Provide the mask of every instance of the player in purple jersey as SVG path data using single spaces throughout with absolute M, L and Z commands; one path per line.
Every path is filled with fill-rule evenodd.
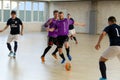
M 56 10 L 52 13 L 54 14 L 54 18 L 49 19 L 45 24 L 44 26 L 45 26 L 47 31 L 48 31 L 48 45 L 46 49 L 44 51 L 43 55 L 41 57 L 42 62 L 44 63 L 45 62 L 45 58 L 44 58 L 48 51 L 52 48 L 53 44 L 57 45 L 57 30 L 56 29 L 52 32 L 48 30 L 50 29 L 55 28 L 56 21 L 58 20 L 58 12 L 59 14 L 58 10 Z M 56 48 L 54 52 L 53 51 L 52 55 L 56 60 L 57 58 L 56 53 L 58 52 L 58 48 Z
M 73 38 L 77 45 L 78 43 L 78 42 L 75 35 L 76 35 L 76 33 L 74 25 L 76 26 L 80 26 L 84 27 L 86 25 L 83 23 L 79 23 L 74 21 L 74 19 L 70 16 L 72 15 L 68 13 L 67 16 L 67 18 L 75 22 L 74 23 L 74 24 L 69 25 L 69 36 L 71 40 L 73 40 Z
M 74 24 L 74 21 L 73 21 L 69 19 L 64 18 L 64 13 L 63 12 L 59 12 L 59 19 L 56 23 L 57 31 L 58 29 L 58 33 L 57 36 L 58 34 L 57 40 L 57 44 L 59 53 L 61 58 L 63 59 L 61 63 L 62 65 L 65 61 L 65 59 L 62 48 L 64 44 L 66 49 L 68 59 L 69 59 L 71 62 L 72 58 L 70 55 L 70 49 L 68 41 L 69 41 L 69 36 L 68 38 L 69 30 L 69 26 L 70 24 Z M 55 31 L 55 28 L 54 29 Z M 51 29 L 51 31 L 52 31 L 52 30 Z
M 58 41 L 57 39 L 58 43 L 58 50 L 61 58 L 63 59 L 61 63 L 63 64 L 65 61 L 65 59 L 62 48 L 63 46 L 64 45 L 65 45 L 67 56 L 70 61 L 72 60 L 72 57 L 70 55 L 70 49 L 68 41 L 69 41 L 69 36 L 68 38 L 69 32 L 69 26 L 70 24 L 74 24 L 74 21 L 73 21 L 69 19 L 64 18 L 64 13 L 63 12 L 59 12 L 59 17 L 60 21 L 59 19 L 56 24 L 58 31 L 58 39 L 57 37 Z

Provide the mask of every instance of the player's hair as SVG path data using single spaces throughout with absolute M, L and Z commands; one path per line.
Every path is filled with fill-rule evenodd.
M 64 14 L 61 10 L 59 13 L 60 14 Z
M 60 12 L 58 10 L 54 10 L 53 13 L 54 14 Z
M 16 14 L 16 11 L 12 10 L 14 11 L 11 11 L 11 14 Z
M 114 16 L 110 16 L 108 19 L 109 22 L 113 22 L 113 23 L 117 21 L 115 17 Z
M 69 13 L 66 15 L 70 16 L 72 14 Z

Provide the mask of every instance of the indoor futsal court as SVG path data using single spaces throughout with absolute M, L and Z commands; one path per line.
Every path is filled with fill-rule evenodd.
M 0 80 L 120 80 L 120 10 L 120 0 L 0 0 Z

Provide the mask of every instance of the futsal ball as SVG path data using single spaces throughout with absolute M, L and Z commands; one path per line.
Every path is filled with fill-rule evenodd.
M 71 64 L 70 63 L 66 63 L 65 66 L 66 71 L 70 71 L 71 69 Z

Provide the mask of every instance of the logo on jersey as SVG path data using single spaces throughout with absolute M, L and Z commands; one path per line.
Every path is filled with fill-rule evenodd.
M 17 24 L 17 21 L 15 21 L 15 24 Z
M 11 28 L 12 27 L 14 28 L 18 26 L 14 24 L 11 24 Z

